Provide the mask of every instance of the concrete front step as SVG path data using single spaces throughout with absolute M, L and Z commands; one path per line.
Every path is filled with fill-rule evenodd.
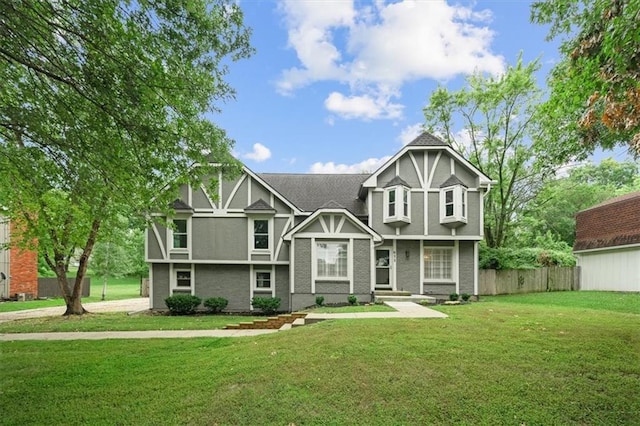
M 411 292 L 403 291 L 382 290 L 377 290 L 373 293 L 375 297 L 382 296 L 384 297 L 389 296 L 412 296 Z
M 438 301 L 435 297 L 423 295 L 378 295 L 378 291 L 375 294 L 375 302 L 396 301 L 401 301 L 419 303 L 425 303 L 434 304 Z

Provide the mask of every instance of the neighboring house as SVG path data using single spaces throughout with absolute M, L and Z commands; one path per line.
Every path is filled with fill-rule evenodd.
M 12 232 L 15 236 L 16 230 L 15 224 L 4 217 L 0 216 L 0 298 L 4 298 L 15 297 L 20 294 L 29 295 L 35 298 L 38 294 L 37 252 L 30 250 L 22 250 L 15 248 L 7 248 L 6 245 L 10 242 Z
M 424 133 L 406 146 L 372 174 L 257 174 L 245 167 L 241 176 L 232 182 L 221 180 L 215 200 L 202 188 L 182 187 L 180 200 L 176 200 L 172 229 L 155 224 L 147 232 L 146 258 L 150 266 L 151 308 L 163 309 L 166 296 L 180 293 L 193 294 L 202 298 L 223 297 L 229 300 L 228 311 L 246 311 L 251 309 L 250 300 L 257 296 L 282 298 L 281 310 L 297 310 L 314 304 L 316 295 L 324 296 L 326 303 L 345 303 L 349 294 L 355 294 L 360 301 L 370 301 L 375 290 L 399 290 L 414 294 L 447 296 L 453 292 L 478 295 L 478 243 L 483 237 L 483 201 L 492 181 L 448 145 L 434 136 Z
M 611 199 L 593 207 L 577 213 L 576 218 L 576 240 L 574 246 L 574 251 L 580 271 L 580 289 L 585 290 L 640 291 L 640 191 Z

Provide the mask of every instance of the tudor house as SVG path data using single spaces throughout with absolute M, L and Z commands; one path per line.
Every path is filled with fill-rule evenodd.
M 478 295 L 478 245 L 483 236 L 483 200 L 493 182 L 447 144 L 424 132 L 371 174 L 261 174 L 244 167 L 241 176 L 232 181 L 221 180 L 214 198 L 204 188 L 182 187 L 180 199 L 175 202 L 172 228 L 155 224 L 147 230 L 146 259 L 150 267 L 150 304 L 152 309 L 164 309 L 166 296 L 183 293 L 196 295 L 202 298 L 223 297 L 229 300 L 228 311 L 249 311 L 252 297 L 280 297 L 282 311 L 298 310 L 313 305 L 317 296 L 324 296 L 326 303 L 344 303 L 352 293 L 361 301 L 370 301 L 375 290 L 398 290 L 414 294 L 447 296 L 452 292 Z

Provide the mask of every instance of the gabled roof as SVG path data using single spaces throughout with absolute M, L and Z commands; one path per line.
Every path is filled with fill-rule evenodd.
M 323 209 L 344 209 L 345 207 L 333 200 L 330 200 L 322 206 L 320 207 Z
M 573 249 L 577 252 L 581 251 L 640 244 L 640 191 L 613 198 L 576 214 L 576 239 Z
M 343 208 L 321 208 L 317 210 L 303 221 L 291 229 L 282 236 L 283 240 L 288 241 L 292 240 L 293 235 L 304 230 L 309 225 L 315 221 L 317 217 L 323 214 L 341 214 L 346 216 L 352 224 L 361 230 L 362 232 L 371 236 L 374 242 L 382 242 L 382 236 L 355 216 L 348 210 Z
M 179 212 L 189 212 L 193 213 L 193 208 L 181 199 L 177 199 L 172 202 L 171 207 L 174 211 Z
M 254 179 L 262 185 L 269 191 L 271 192 L 279 199 L 294 211 L 295 214 L 301 214 L 302 212 L 300 208 L 296 205 L 290 199 L 281 193 L 269 183 L 267 182 L 258 174 L 249 169 L 247 166 L 243 166 L 243 171 L 249 176 Z
M 468 186 L 464 183 L 456 176 L 452 174 L 451 176 L 440 185 L 440 188 L 443 188 L 451 186 L 460 185 L 466 187 L 464 188 L 468 188 Z
M 260 199 L 245 208 L 244 211 L 247 213 L 271 213 L 275 214 L 276 210 L 270 205 L 262 199 Z
M 414 146 L 448 146 L 445 142 L 438 138 L 426 132 L 424 132 L 417 137 L 411 142 L 407 145 Z
M 388 160 L 379 168 L 373 173 L 363 182 L 362 186 L 370 188 L 378 186 L 377 177 L 392 164 L 409 151 L 414 150 L 444 150 L 450 155 L 463 165 L 479 178 L 480 187 L 485 187 L 497 183 L 483 173 L 469 161 L 462 156 L 448 144 L 436 137 L 428 133 L 424 132 L 410 143 L 404 146 L 401 150 Z
M 263 173 L 258 175 L 261 179 L 296 206 L 303 211 L 312 212 L 324 206 L 331 201 L 346 209 L 356 216 L 363 216 L 367 215 L 365 202 L 357 198 L 360 185 L 370 175 L 362 174 L 291 174 Z
M 401 185 L 406 187 L 410 187 L 410 185 L 405 181 L 398 176 L 396 176 L 386 184 L 385 183 L 384 188 L 390 187 L 393 186 Z

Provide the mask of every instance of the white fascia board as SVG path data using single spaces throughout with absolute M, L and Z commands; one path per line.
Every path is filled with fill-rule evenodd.
M 337 214 L 346 216 L 350 221 L 354 225 L 363 231 L 363 233 L 369 234 L 372 238 L 374 242 L 382 242 L 382 237 L 378 233 L 367 225 L 363 223 L 352 214 L 352 213 L 345 209 L 325 208 L 320 208 L 313 213 L 303 221 L 294 227 L 282 236 L 283 240 L 287 241 L 291 241 L 293 235 L 304 230 L 308 226 L 321 214 Z
M 248 174 L 251 178 L 255 180 L 262 185 L 284 203 L 293 210 L 295 215 L 301 215 L 305 213 L 292 203 L 285 197 L 277 191 L 255 173 L 248 168 L 247 166 L 243 165 L 243 171 Z
M 636 248 L 640 248 L 640 243 L 635 243 L 637 244 L 632 244 L 612 246 L 580 250 L 574 250 L 573 253 L 576 254 L 588 253 L 595 252 L 608 251 L 628 249 Z
M 444 150 L 447 152 L 466 167 L 471 170 L 471 172 L 477 175 L 480 181 L 480 186 L 485 187 L 488 185 L 492 185 L 497 184 L 497 181 L 491 179 L 483 173 L 475 166 L 456 151 L 450 145 L 430 146 L 415 146 L 407 145 L 398 152 L 367 178 L 362 184 L 363 187 L 368 188 L 374 188 L 378 187 L 377 182 L 377 177 L 392 164 L 409 151 L 435 151 Z

